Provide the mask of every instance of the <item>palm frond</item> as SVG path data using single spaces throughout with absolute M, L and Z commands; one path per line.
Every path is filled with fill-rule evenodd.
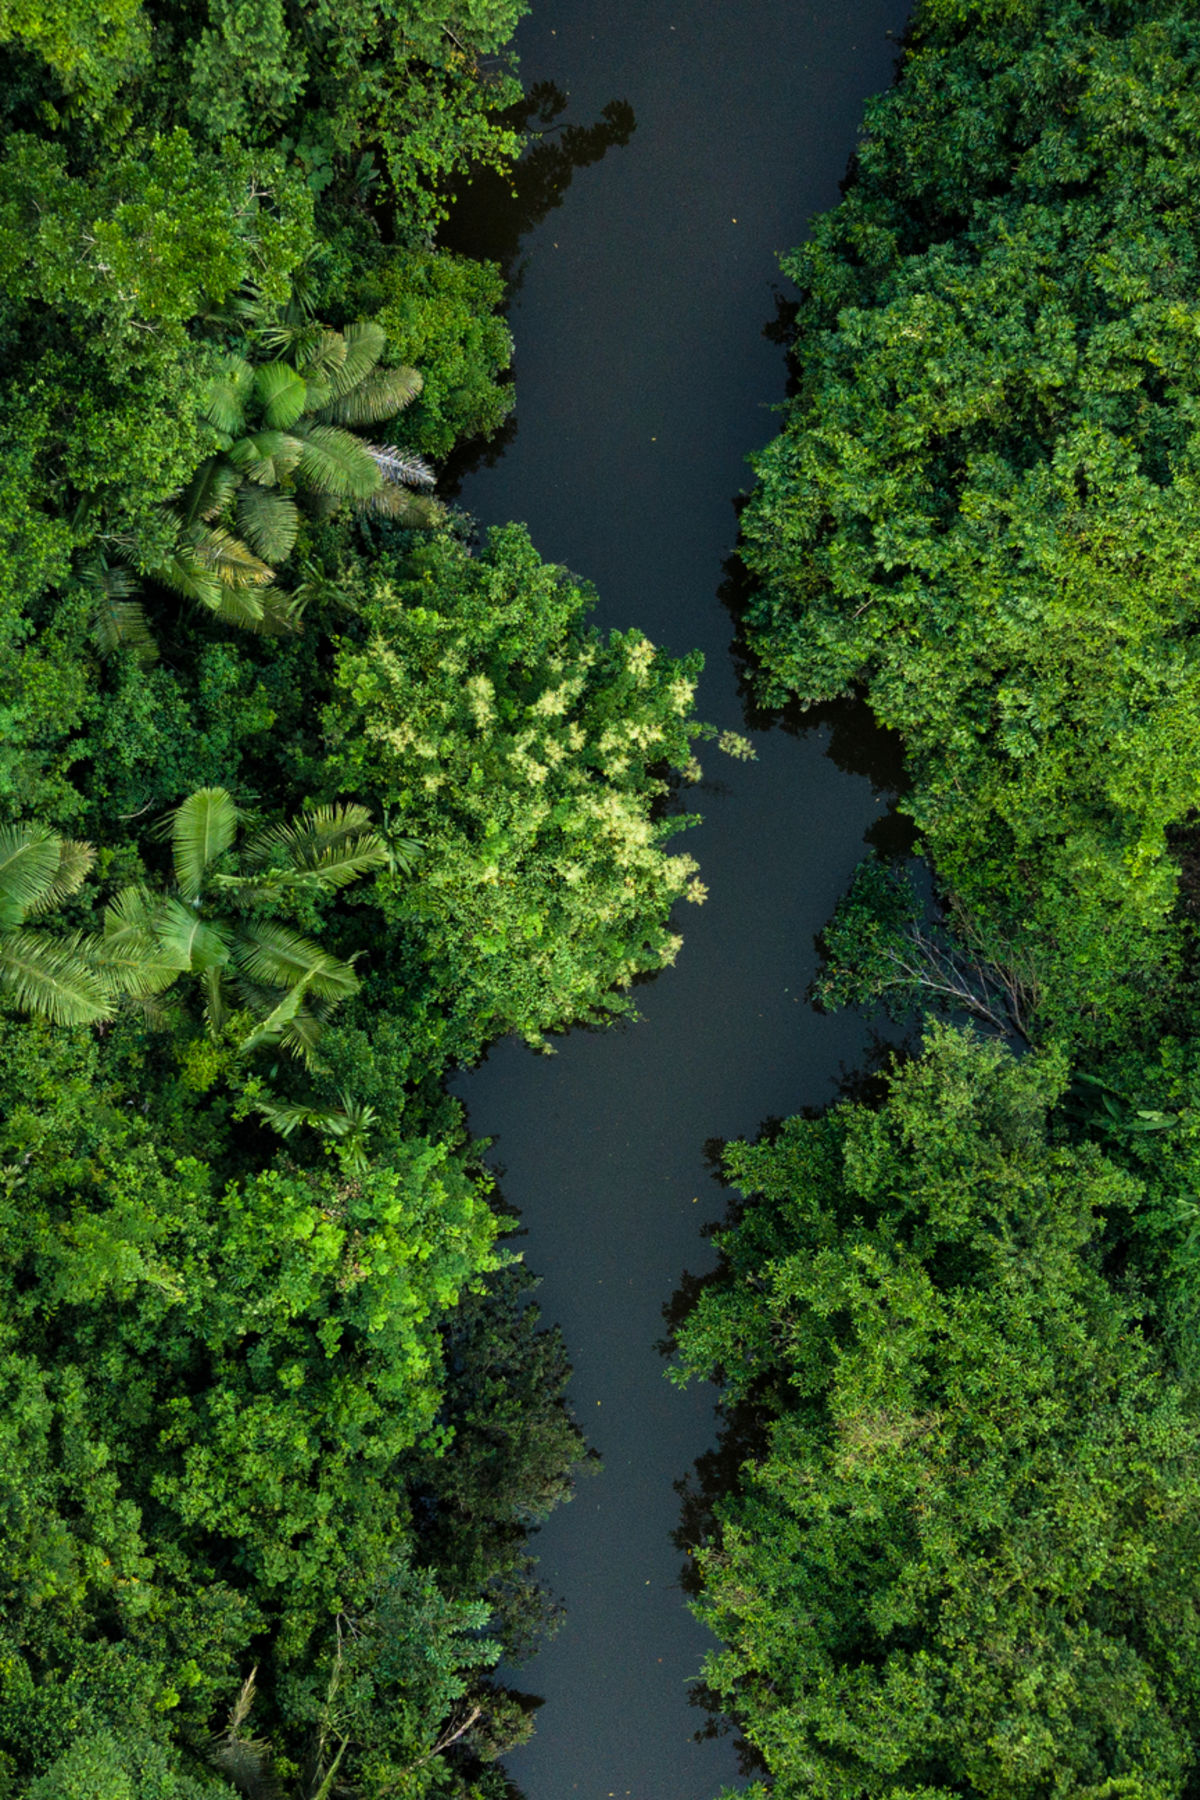
M 38 908 L 52 891 L 61 860 L 61 840 L 46 827 L 37 823 L 0 828 L 0 895 L 21 918 Z
M 202 564 L 226 587 L 237 589 L 264 586 L 273 581 L 275 571 L 260 558 L 244 543 L 223 527 L 217 526 L 206 531 L 195 543 L 196 553 Z
M 249 1055 L 259 1048 L 272 1043 L 279 1043 L 302 1009 L 306 983 L 302 981 L 292 988 L 246 1039 L 238 1047 L 239 1056 Z
M 307 382 L 311 383 L 314 373 L 320 373 L 331 383 L 335 372 L 345 364 L 348 352 L 347 338 L 340 332 L 327 328 L 322 330 L 316 338 L 309 341 L 302 354 L 297 355 L 296 361 Z
M 66 938 L 55 938 L 44 932 L 16 930 L 0 934 L 0 982 L 9 990 L 20 1009 L 46 1018 L 56 1025 L 73 1026 L 112 1018 L 115 1004 L 101 974 L 87 955 L 87 941 L 78 933 Z
M 208 869 L 233 843 L 241 815 L 231 795 L 224 788 L 214 787 L 195 790 L 169 815 L 175 874 L 182 898 L 194 901 L 200 895 Z
M 322 1028 L 321 1021 L 309 1009 L 301 1007 L 285 1024 L 280 1036 L 281 1045 L 291 1054 L 301 1059 L 311 1073 L 326 1073 L 326 1066 L 315 1052 Z
M 96 852 L 91 844 L 81 840 L 58 839 L 59 862 L 50 884 L 37 899 L 26 904 L 26 912 L 30 917 L 59 905 L 80 888 L 95 864 Z
M 194 526 L 200 519 L 209 520 L 214 519 L 227 508 L 238 488 L 241 478 L 238 472 L 225 457 L 218 455 L 207 459 L 196 472 L 180 498 L 172 507 L 185 527 Z
M 255 393 L 262 407 L 268 428 L 286 431 L 299 419 L 306 409 L 308 401 L 306 384 L 302 376 L 288 363 L 280 361 L 260 365 L 255 372 Z
M 224 965 L 214 962 L 201 971 L 201 988 L 204 998 L 204 1012 L 205 1022 L 211 1035 L 217 1037 L 229 1016 L 229 1007 L 226 999 L 224 983 Z
M 312 869 L 326 850 L 345 845 L 348 840 L 370 831 L 373 818 L 368 808 L 356 803 L 321 805 L 293 818 L 290 822 L 275 824 L 256 833 L 245 845 L 245 861 L 249 867 L 262 867 L 279 857 L 285 858 L 294 869 Z
M 363 501 L 355 502 L 356 510 L 392 519 L 405 526 L 414 529 L 428 529 L 440 523 L 445 516 L 445 509 L 441 502 L 427 496 L 418 496 L 402 484 L 385 481 L 381 487 Z
M 261 430 L 240 439 L 229 448 L 228 458 L 245 478 L 264 486 L 278 485 L 298 467 L 302 451 L 302 440 L 286 432 L 278 430 Z
M 153 578 L 182 596 L 213 611 L 219 610 L 222 589 L 221 584 L 202 560 L 194 544 L 180 540 L 167 557 L 147 571 Z
M 164 957 L 178 964 L 182 972 L 202 974 L 225 967 L 231 956 L 230 933 L 221 925 L 201 920 L 193 909 L 168 896 L 155 920 L 155 938 Z
M 279 635 L 298 632 L 301 628 L 303 605 L 295 596 L 273 586 L 240 589 L 221 587 L 210 609 L 223 623 L 261 635 Z
M 118 565 L 110 566 L 102 555 L 90 559 L 80 571 L 81 579 L 94 595 L 93 640 L 102 656 L 114 655 L 121 647 L 128 648 L 139 662 L 148 663 L 157 659 L 158 650 L 142 605 L 131 597 L 138 592 L 138 580 L 130 569 Z
M 254 370 L 246 360 L 236 355 L 228 355 L 223 361 L 210 389 L 204 408 L 204 415 L 217 430 L 228 436 L 235 436 L 244 426 L 245 406 L 253 390 Z
M 106 909 L 104 935 L 95 942 L 93 950 L 94 961 L 106 985 L 116 992 L 140 1000 L 145 1000 L 162 993 L 172 985 L 181 971 L 177 959 L 165 953 L 149 925 L 120 924 L 110 920 L 111 909 Z
M 270 487 L 247 484 L 240 487 L 237 499 L 236 516 L 239 530 L 254 552 L 271 563 L 277 564 L 285 560 L 293 548 L 299 527 L 300 515 L 294 501 Z
M 266 1740 L 243 1737 L 242 1728 L 253 1704 L 257 1668 L 244 1683 L 230 1715 L 225 1734 L 209 1746 L 209 1760 L 246 1800 L 281 1800 L 282 1791 L 274 1775 L 272 1749 Z
M 110 601 L 97 611 L 93 631 L 93 639 L 102 656 L 112 655 L 120 648 L 127 648 L 138 662 L 147 665 L 158 659 L 158 646 L 143 606 L 139 601 Z
M 305 434 L 296 470 L 298 477 L 320 494 L 327 494 L 339 499 L 362 499 L 379 487 L 382 476 L 374 458 L 359 439 L 338 427 L 318 424 Z
M 333 423 L 348 426 L 359 426 L 378 423 L 392 419 L 418 396 L 423 386 L 422 376 L 416 369 L 404 367 L 390 370 L 375 369 L 348 393 L 327 403 L 323 416 Z
M 243 927 L 234 943 L 233 952 L 237 966 L 250 980 L 277 987 L 291 988 L 300 982 L 311 989 L 315 995 L 337 1002 L 357 992 L 360 984 L 352 964 L 334 957 L 309 940 L 281 925 L 263 922 Z
M 433 487 L 436 483 L 436 475 L 427 462 L 417 454 L 403 450 L 393 445 L 368 445 L 364 446 L 379 470 L 380 474 L 386 481 L 403 483 L 408 486 Z
M 364 321 L 347 326 L 342 333 L 346 347 L 345 357 L 338 365 L 327 369 L 334 396 L 339 399 L 346 395 L 372 372 L 387 346 L 387 337 L 382 327 L 373 321 Z

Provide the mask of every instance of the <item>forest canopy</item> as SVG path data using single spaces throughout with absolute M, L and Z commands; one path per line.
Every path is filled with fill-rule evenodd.
M 0 15 L 0 1059 L 0 1445 L 0 1792 L 17 1800 L 410 1799 L 498 1800 L 510 1791 L 495 1759 L 530 1731 L 529 1703 L 493 1673 L 532 1652 L 557 1615 L 537 1579 L 528 1539 L 588 1458 L 563 1396 L 570 1367 L 558 1332 L 542 1328 L 503 1208 L 443 1078 L 506 1031 L 528 1038 L 627 1009 L 630 981 L 674 957 L 669 917 L 695 866 L 667 849 L 669 772 L 690 764 L 697 659 L 670 660 L 636 631 L 605 636 L 587 622 L 593 594 L 510 525 L 480 538 L 439 492 L 441 462 L 461 443 L 496 433 L 513 406 L 500 269 L 437 246 L 454 180 L 518 155 L 516 68 L 506 50 L 521 0 L 331 7 L 322 0 L 76 1 L 52 9 L 4 0 Z

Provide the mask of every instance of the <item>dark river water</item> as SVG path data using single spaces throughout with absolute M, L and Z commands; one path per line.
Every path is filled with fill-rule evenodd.
M 702 1228 L 723 1215 L 726 1197 L 709 1172 L 712 1140 L 756 1134 L 766 1120 L 829 1101 L 869 1047 L 860 1019 L 817 1016 L 804 1001 L 820 932 L 888 804 L 889 752 L 846 712 L 806 728 L 751 720 L 759 761 L 741 764 L 701 745 L 706 781 L 689 802 L 705 821 L 676 844 L 700 858 L 708 903 L 680 909 L 685 945 L 676 967 L 638 990 L 640 1022 L 605 1033 L 570 1032 L 548 1058 L 506 1041 L 456 1084 L 475 1135 L 492 1137 L 505 1200 L 522 1216 L 524 1258 L 542 1278 L 543 1314 L 562 1325 L 574 1365 L 572 1406 L 605 1463 L 537 1539 L 542 1578 L 568 1607 L 564 1629 L 515 1679 L 544 1698 L 535 1739 L 508 1760 L 512 1778 L 531 1800 L 705 1800 L 741 1778 L 734 1734 L 702 1735 L 710 1722 L 691 1686 L 712 1639 L 686 1610 L 681 1488 L 716 1435 L 713 1389 L 678 1392 L 664 1378 L 664 1308 L 713 1262 Z M 803 237 L 809 216 L 835 203 L 868 95 L 891 82 L 906 0 L 844 0 L 835 8 L 784 0 L 538 0 L 517 41 L 525 85 L 536 83 L 552 127 L 515 200 L 476 183 L 448 235 L 463 248 L 504 257 L 520 279 L 510 316 L 516 339 L 517 429 L 503 455 L 465 477 L 460 499 L 482 524 L 525 519 L 540 551 L 598 585 L 602 626 L 637 625 L 674 653 L 700 646 L 708 658 L 697 710 L 720 728 L 746 729 L 730 647 L 734 499 L 750 480 L 744 456 L 769 438 L 787 377 L 776 321 L 786 290 L 775 259 Z

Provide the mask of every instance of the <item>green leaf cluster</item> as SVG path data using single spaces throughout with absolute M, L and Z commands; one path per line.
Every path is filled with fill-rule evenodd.
M 1198 475 L 1193 417 L 1200 385 L 1196 243 L 1187 221 L 1200 171 L 1193 132 L 1200 39 L 1190 8 L 1099 7 L 1066 0 L 1042 7 L 1035 25 L 992 9 L 965 31 L 929 19 L 893 92 L 872 104 L 848 194 L 786 266 L 803 289 L 795 354 L 798 391 L 780 436 L 757 460 L 758 485 L 744 519 L 748 560 L 764 581 L 747 623 L 767 693 L 823 700 L 862 685 L 880 721 L 903 732 L 914 778 L 910 810 L 944 883 L 1001 963 L 1009 946 L 1028 941 L 1040 968 L 1043 1024 L 1098 1041 L 1146 1015 L 1179 956 L 1171 834 L 1200 807 L 1200 765 L 1195 752 Z
M 726 1170 L 748 1197 L 737 1223 L 720 1237 L 724 1274 L 702 1296 L 680 1339 L 685 1371 L 720 1374 L 730 1399 L 760 1406 L 766 1447 L 743 1471 L 741 1490 L 719 1504 L 717 1534 L 700 1555 L 705 1587 L 699 1610 L 727 1646 L 706 1661 L 705 1679 L 735 1711 L 783 1797 L 949 1796 L 1180 1796 L 1189 1790 L 1200 1704 L 1193 1583 L 1198 1492 L 1197 1423 L 1191 1392 L 1165 1356 L 1145 1294 L 1106 1269 L 1106 1222 L 1141 1204 L 1144 1188 L 1089 1143 L 1067 1144 L 1048 1129 L 1047 1114 L 1064 1090 L 1065 1066 L 1053 1053 L 1016 1061 L 1003 1046 L 935 1028 L 918 1060 L 895 1074 L 879 1110 L 845 1104 L 818 1120 L 790 1120 L 774 1141 L 729 1150 Z

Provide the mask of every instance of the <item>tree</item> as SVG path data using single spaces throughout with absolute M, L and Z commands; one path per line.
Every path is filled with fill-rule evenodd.
M 61 838 L 40 825 L 0 827 L 0 985 L 9 990 L 18 1008 L 43 1015 L 58 1025 L 76 1025 L 111 1018 L 114 1007 L 112 994 L 81 933 L 63 937 L 43 929 L 25 929 L 25 922 L 58 906 L 81 887 L 95 860 L 91 845 Z
M 1179 963 L 1173 835 L 1200 807 L 1200 766 L 1191 723 L 1200 695 L 1195 619 L 1200 582 L 1196 447 L 1186 422 L 1200 387 L 1200 353 L 1190 314 L 1200 261 L 1182 219 L 1200 173 L 1195 147 L 1175 142 L 1178 107 L 1194 86 L 1200 50 L 1190 9 L 1098 8 L 1066 1 L 1039 7 L 1036 22 L 993 6 L 970 27 L 935 22 L 958 8 L 934 7 L 895 91 L 874 103 L 847 197 L 786 266 L 803 290 L 796 353 L 798 389 L 781 436 L 757 459 L 758 485 L 744 516 L 747 560 L 764 580 L 747 618 L 767 693 L 823 700 L 863 684 L 878 719 L 903 733 L 915 783 L 906 802 L 944 883 L 991 960 L 1026 942 L 1043 970 L 1037 1027 L 1099 1045 L 1152 1020 Z
M 97 957 L 108 979 L 127 993 L 144 1000 L 161 993 L 185 972 L 199 978 L 209 1031 L 218 1034 L 231 1015 L 231 1001 L 254 1022 L 237 1047 L 239 1056 L 277 1042 L 315 1067 L 321 1026 L 333 1008 L 358 989 L 352 964 L 337 959 L 286 925 L 255 915 L 275 907 L 282 897 L 331 893 L 373 870 L 396 865 L 397 855 L 370 826 L 370 814 L 360 806 L 319 807 L 287 824 L 261 829 L 246 842 L 240 860 L 247 873 L 231 873 L 232 850 L 243 815 L 226 789 L 212 788 L 195 791 L 169 816 L 176 892 L 158 895 L 143 887 L 126 887 L 107 905 Z
M 496 1032 L 521 1031 L 532 1043 L 572 1020 L 610 1015 L 629 1005 L 622 992 L 637 974 L 669 964 L 680 944 L 669 928 L 668 909 L 684 893 L 699 899 L 691 858 L 666 855 L 660 845 L 686 821 L 652 812 L 666 790 L 661 771 L 686 765 L 697 726 L 689 714 L 700 661 L 666 659 L 637 630 L 604 639 L 581 623 L 591 596 L 572 577 L 539 559 L 522 527 L 494 531 L 478 557 L 448 534 L 415 543 L 410 554 L 344 566 L 330 578 L 357 612 L 363 629 L 339 649 L 333 695 L 325 716 L 329 776 L 339 790 L 367 794 L 425 849 L 412 880 L 380 879 L 372 893 L 390 934 L 389 967 L 393 981 L 413 965 L 453 1013 L 446 1046 L 469 1058 Z
M 1146 1296 L 1105 1273 L 1105 1217 L 1138 1206 L 1142 1189 L 1089 1144 L 1069 1148 L 1046 1129 L 1046 1113 L 1066 1085 L 1061 1057 L 1014 1058 L 999 1045 L 941 1028 L 930 1031 L 922 1058 L 895 1073 L 880 1111 L 843 1105 L 821 1120 L 790 1120 L 774 1143 L 733 1147 L 726 1166 L 749 1198 L 740 1221 L 722 1236 L 723 1278 L 703 1294 L 679 1341 L 688 1373 L 719 1371 L 730 1399 L 757 1398 L 770 1415 L 769 1446 L 719 1508 L 719 1537 L 700 1554 L 705 1589 L 698 1610 L 728 1646 L 707 1661 L 704 1677 L 744 1723 L 783 1797 L 961 1796 L 1029 1800 L 1052 1794 L 1180 1796 L 1189 1791 L 1200 1712 L 1195 1564 L 1200 1430 L 1192 1398 L 1158 1347 Z

